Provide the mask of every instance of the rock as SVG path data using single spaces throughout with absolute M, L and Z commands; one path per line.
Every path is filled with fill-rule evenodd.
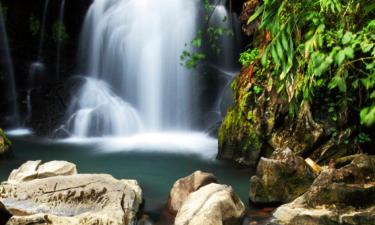
M 319 142 L 325 135 L 324 128 L 323 124 L 319 123 L 315 121 L 310 110 L 309 104 L 305 103 L 299 112 L 297 119 L 292 121 L 286 120 L 283 126 L 275 131 L 272 135 L 271 139 L 268 141 L 272 148 L 276 150 L 282 150 L 286 148 L 290 148 L 297 154 L 305 154 L 314 149 Z
M 228 225 L 237 225 L 241 224 L 245 213 L 245 206 L 236 195 L 231 187 L 229 186 L 211 183 L 190 194 L 178 212 L 175 221 L 175 225 L 217 225 L 221 224 Z
M 213 174 L 200 171 L 197 171 L 192 174 L 186 177 L 180 179 L 175 182 L 171 190 L 167 206 L 168 211 L 173 214 L 176 214 L 179 209 L 190 193 L 191 193 L 206 185 L 211 183 L 215 183 L 218 181 L 217 179 Z
M 67 162 L 60 162 L 54 161 L 41 165 L 39 161 L 31 161 L 21 166 L 18 170 L 13 173 L 14 177 L 22 179 L 15 182 L 4 182 L 0 187 L 0 201 L 4 203 L 6 209 L 14 215 L 9 221 L 8 225 L 24 224 L 81 225 L 105 225 L 109 224 L 118 225 L 123 225 L 134 224 L 142 201 L 142 191 L 136 180 L 118 180 L 109 175 L 101 174 L 77 174 L 75 165 Z M 26 176 L 21 175 L 30 175 L 32 171 L 38 175 Z
M 375 156 L 360 155 L 346 166 L 339 169 L 329 168 L 323 171 L 317 178 L 307 192 L 294 201 L 280 207 L 275 211 L 274 215 L 278 223 L 290 225 L 308 224 L 321 225 L 329 225 L 333 224 L 338 225 L 353 225 L 357 224 L 366 225 L 375 225 Z
M 12 143 L 11 142 L 6 136 L 3 130 L 0 127 L 0 157 L 4 157 L 8 155 L 10 151 Z
M 250 183 L 250 199 L 253 203 L 262 204 L 267 204 L 284 202 L 284 203 L 292 201 L 304 193 L 308 189 L 315 179 L 315 175 L 313 171 L 303 158 L 296 155 L 288 148 L 283 151 L 278 151 L 273 154 L 270 159 L 265 158 L 261 158 L 257 168 L 257 175 L 252 177 Z
M 25 163 L 18 169 L 13 170 L 10 175 L 7 182 L 10 183 L 17 183 L 34 179 L 38 179 L 43 178 L 55 176 L 62 176 L 73 175 L 77 174 L 77 170 L 75 165 L 69 162 L 63 161 L 53 161 L 42 164 L 41 159 L 36 161 L 29 161 Z

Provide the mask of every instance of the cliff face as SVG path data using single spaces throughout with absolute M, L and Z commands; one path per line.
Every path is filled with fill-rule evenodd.
M 268 157 L 276 150 L 292 149 L 294 153 L 305 158 L 309 157 L 321 164 L 327 164 L 332 160 L 338 160 L 343 157 L 361 152 L 363 148 L 360 138 L 361 129 L 356 121 L 350 117 L 352 112 L 348 107 L 337 109 L 337 117 L 333 119 L 328 115 L 325 103 L 318 98 L 311 102 L 306 102 L 297 106 L 291 105 L 288 96 L 282 95 L 275 86 L 275 77 L 269 74 L 258 76 L 260 64 L 256 62 L 249 65 L 245 65 L 232 84 L 235 103 L 228 112 L 219 130 L 219 151 L 218 158 L 233 161 L 242 166 L 255 167 L 262 156 Z M 254 12 L 260 1 L 253 0 L 244 2 L 241 18 L 243 22 L 243 31 L 257 44 L 271 39 L 267 33 L 262 36 L 255 36 L 254 31 L 259 28 L 257 21 L 247 24 L 248 19 Z M 296 107 L 295 114 L 290 113 Z
M 46 16 L 45 29 L 43 37 L 43 47 L 39 56 L 39 51 L 40 41 L 45 5 L 46 1 L 42 0 L 25 1 L 19 0 L 1 0 L 3 11 L 15 73 L 21 119 L 20 123 L 32 128 L 39 134 L 48 136 L 60 121 L 64 114 L 72 85 L 70 81 L 68 85 L 65 85 L 69 79 L 77 73 L 77 68 L 76 57 L 81 29 L 85 14 L 92 1 L 93 0 L 65 0 L 65 10 L 63 23 L 59 22 L 59 16 L 63 1 L 54 1 L 50 0 L 45 16 Z M 0 125 L 5 128 L 10 125 L 7 120 L 7 112 L 3 110 L 0 113 Z M 57 54 L 58 42 L 57 38 L 61 38 L 60 64 L 57 72 Z M 27 97 L 29 91 L 32 108 L 31 115 L 27 119 Z M 4 98 L 0 98 L 0 106 L 4 109 L 9 108 L 8 106 L 11 99 Z M 6 84 L 4 75 L 0 70 L 0 90 L 6 90 Z M 32 71 L 32 64 L 38 61 L 44 65 Z M 56 36 L 60 33 L 60 37 Z

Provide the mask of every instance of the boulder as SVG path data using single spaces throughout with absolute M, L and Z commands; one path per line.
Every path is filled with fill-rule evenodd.
M 217 225 L 221 224 L 228 225 L 237 225 L 241 224 L 245 213 L 245 207 L 241 200 L 239 199 L 230 186 L 211 183 L 190 194 L 179 210 L 175 220 L 175 225 Z
M 37 166 L 39 161 L 35 161 L 23 165 L 17 171 L 31 171 L 26 168 L 38 168 L 33 171 L 39 171 L 42 177 L 36 176 L 14 182 L 4 182 L 0 187 L 0 201 L 3 202 L 7 210 L 14 215 L 8 222 L 9 225 L 24 224 L 83 225 L 104 225 L 108 224 L 119 225 L 135 224 L 136 216 L 142 202 L 142 191 L 136 180 L 118 180 L 109 175 L 103 174 L 76 174 L 76 169 L 72 170 L 68 163 L 55 162 L 45 163 L 43 167 Z M 73 173 L 73 175 L 66 175 L 69 173 Z M 50 176 L 53 174 L 58 174 L 55 176 Z M 54 165 L 60 165 L 56 168 Z
M 20 166 L 20 168 L 13 170 L 10 175 L 7 182 L 10 183 L 17 183 L 30 180 L 35 179 L 45 178 L 55 176 L 64 176 L 73 175 L 77 174 L 77 170 L 76 166 L 72 163 L 64 161 L 52 161 L 42 164 L 41 159 L 36 161 L 29 161 Z
M 274 152 L 270 159 L 265 158 L 261 158 L 257 168 L 257 174 L 251 178 L 250 183 L 250 194 L 249 192 L 250 200 L 254 203 L 262 204 L 283 203 L 290 202 L 298 197 L 308 190 L 308 189 L 313 182 L 316 176 L 311 167 L 306 163 L 304 159 L 294 154 L 289 148 L 282 151 L 278 151 Z
M 6 136 L 3 130 L 0 127 L 0 157 L 3 157 L 8 155 L 12 144 L 11 142 Z
M 277 209 L 274 214 L 277 222 L 281 224 L 294 225 L 304 224 L 325 225 L 329 225 L 333 224 L 338 225 L 353 225 L 357 224 L 366 225 L 375 225 L 375 156 L 360 155 L 351 162 L 350 164 L 339 169 L 329 168 L 325 169 L 317 178 L 307 192 L 294 201 L 288 204 L 282 206 Z
M 192 174 L 186 177 L 180 179 L 175 182 L 171 190 L 167 206 L 168 211 L 173 214 L 176 214 L 179 209 L 190 193 L 191 193 L 208 184 L 213 183 L 217 183 L 217 179 L 213 174 L 200 171 L 197 171 Z

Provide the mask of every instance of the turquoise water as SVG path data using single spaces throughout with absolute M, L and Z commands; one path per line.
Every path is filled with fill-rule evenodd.
M 110 151 L 106 149 L 106 145 L 102 146 L 96 143 L 64 143 L 48 140 L 44 140 L 31 137 L 12 137 L 14 157 L 3 161 L 0 165 L 0 176 L 1 180 L 6 180 L 12 170 L 19 167 L 20 165 L 28 160 L 36 160 L 40 159 L 44 161 L 57 160 L 64 160 L 72 162 L 77 165 L 79 173 L 108 173 L 119 179 L 137 179 L 143 189 L 146 202 L 145 209 L 153 211 L 163 206 L 167 200 L 169 192 L 174 182 L 178 179 L 188 175 L 197 170 L 214 173 L 221 183 L 231 185 L 244 202 L 247 203 L 248 190 L 249 186 L 249 178 L 253 174 L 249 171 L 238 170 L 231 165 L 211 158 L 203 157 L 199 154 L 180 154 L 176 152 L 170 151 L 170 145 L 165 153 L 161 150 L 154 151 L 143 151 L 139 149 L 121 151 L 121 146 L 117 146 L 116 151 Z

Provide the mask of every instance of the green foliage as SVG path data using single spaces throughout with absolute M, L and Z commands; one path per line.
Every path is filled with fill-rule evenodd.
M 33 15 L 31 15 L 29 19 L 29 28 L 32 36 L 34 37 L 38 35 L 40 30 L 41 25 L 39 19 Z
M 259 59 L 260 51 L 259 47 L 254 49 L 249 49 L 246 51 L 240 54 L 240 58 L 239 60 L 242 66 L 248 66 L 253 63 L 257 60 Z
M 339 108 L 350 105 L 354 106 L 352 110 L 359 112 L 361 123 L 369 126 L 375 123 L 375 2 L 371 0 L 292 0 L 288 1 L 278 0 L 265 0 L 248 19 L 248 23 L 259 22 L 258 30 L 256 34 L 261 41 L 253 44 L 252 50 L 248 50 L 241 55 L 240 62 L 245 66 L 253 65 L 259 56 L 261 67 L 259 74 L 271 74 L 278 91 L 281 95 L 285 95 L 293 107 L 291 108 L 292 114 L 296 112 L 295 106 L 299 107 L 304 101 L 312 102 L 318 98 L 322 92 L 334 97 L 335 107 Z M 334 114 L 336 108 L 328 107 L 334 121 L 338 119 Z M 259 48 L 261 53 L 257 56 L 256 48 Z
M 66 41 L 69 37 L 66 31 L 66 28 L 63 22 L 61 21 L 57 21 L 53 24 L 52 28 L 52 32 L 53 38 L 55 42 L 62 42 Z

